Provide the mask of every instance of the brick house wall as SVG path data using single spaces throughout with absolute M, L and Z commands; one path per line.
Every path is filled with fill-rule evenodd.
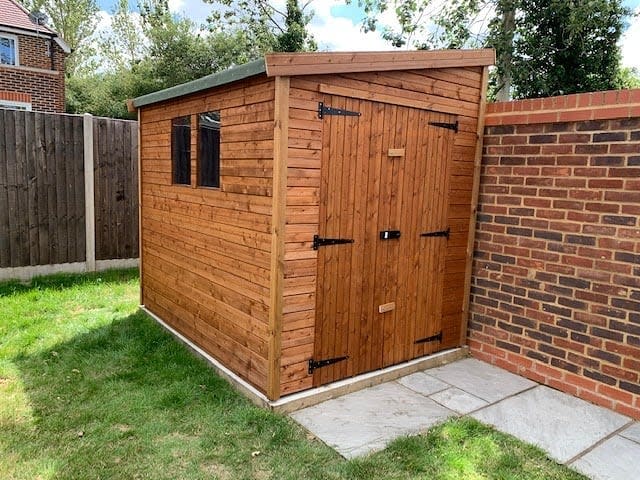
M 12 92 L 31 95 L 32 110 L 59 113 L 65 112 L 65 80 L 64 76 L 65 54 L 58 44 L 48 37 L 38 37 L 11 33 L 18 38 L 19 66 L 0 65 L 0 91 Z M 47 42 L 50 42 L 51 57 L 47 55 Z M 8 101 L 9 98 L 0 97 Z
M 532 379 L 635 418 L 640 418 L 640 89 L 574 95 L 542 99 L 489 104 L 487 111 L 472 284 L 469 344 L 472 355 Z

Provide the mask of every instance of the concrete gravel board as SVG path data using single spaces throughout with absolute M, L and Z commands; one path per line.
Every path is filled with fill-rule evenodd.
M 534 382 L 481 361 L 473 359 L 465 359 L 443 366 L 427 370 L 428 374 L 433 376 L 490 403 L 495 402 L 517 393 L 538 385 Z
M 593 480 L 629 480 L 640 479 L 640 444 L 617 435 L 615 435 L 574 462 L 570 466 L 587 476 Z
M 539 386 L 533 389 L 489 406 L 471 415 L 478 420 L 491 425 L 522 440 L 540 447 L 548 452 L 550 456 L 561 463 L 565 463 L 606 436 L 614 432 L 629 422 L 628 418 L 614 412 L 544 386 Z
M 384 448 L 392 440 L 400 436 L 419 433 L 455 414 L 432 400 L 395 383 L 390 382 L 356 392 L 292 413 L 291 416 L 308 430 L 346 458 L 351 458 Z

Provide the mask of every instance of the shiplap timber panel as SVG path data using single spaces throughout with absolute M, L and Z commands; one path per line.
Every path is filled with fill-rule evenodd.
M 272 241 L 274 126 L 274 80 L 261 77 L 207 91 L 202 94 L 143 108 L 140 115 L 143 140 L 141 147 L 142 236 L 143 240 L 142 265 L 143 303 L 153 312 L 263 392 L 267 391 L 269 348 L 269 321 Z M 197 149 L 196 114 L 219 109 L 221 120 L 221 144 L 220 153 L 221 187 L 216 189 L 171 184 L 171 118 L 192 115 L 192 177 L 195 178 Z

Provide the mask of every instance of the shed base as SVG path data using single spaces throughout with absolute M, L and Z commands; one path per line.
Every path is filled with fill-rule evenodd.
M 229 381 L 235 389 L 244 395 L 253 403 L 260 407 L 283 413 L 288 413 L 320 403 L 324 401 L 402 377 L 428 368 L 432 368 L 446 364 L 468 356 L 468 347 L 464 346 L 444 351 L 389 367 L 360 375 L 301 392 L 288 395 L 275 401 L 271 401 L 262 393 L 246 381 L 233 372 L 209 354 L 171 327 L 155 314 L 148 310 L 145 306 L 141 304 L 140 308 L 148 315 L 196 354 L 206 360 L 217 374 Z

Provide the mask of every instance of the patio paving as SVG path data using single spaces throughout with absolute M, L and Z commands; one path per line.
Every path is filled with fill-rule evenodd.
M 640 422 L 633 422 L 627 417 L 536 383 L 475 359 L 463 359 L 441 367 L 430 369 L 293 412 L 291 416 L 313 434 L 347 458 L 352 458 L 383 449 L 392 440 L 400 436 L 420 433 L 452 416 L 468 415 L 545 450 L 552 459 L 568 465 L 595 480 L 626 480 L 640 477 Z

